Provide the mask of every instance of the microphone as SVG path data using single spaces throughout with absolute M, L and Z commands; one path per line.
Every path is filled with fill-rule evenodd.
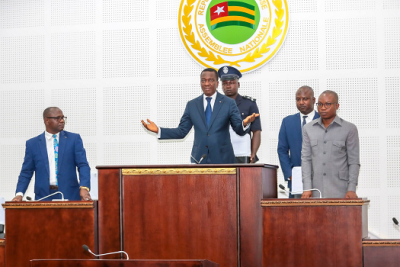
M 26 196 L 26 198 L 29 202 L 30 201 L 33 199 L 29 196 Z
M 299 194 L 305 192 L 303 191 L 291 192 L 289 190 L 285 190 L 287 189 L 281 184 L 279 184 L 279 188 L 280 188 L 285 191 L 292 194 Z M 317 191 L 318 191 L 320 195 L 320 198 L 322 198 L 322 194 L 320 190 L 318 189 L 309 189 L 304 191 Z
M 94 254 L 85 243 L 83 246 L 82 246 L 85 251 L 87 251 L 96 257 L 103 256 L 107 255 L 116 254 L 124 253 L 126 256 L 128 261 L 129 259 L 129 258 L 128 254 L 124 251 L 113 252 L 101 254 Z
M 58 192 L 53 193 L 38 200 L 36 201 L 40 201 L 56 194 L 61 194 L 62 199 L 60 200 L 63 201 L 67 201 L 67 199 L 64 199 L 63 193 L 60 191 L 56 191 Z M 55 201 L 57 200 L 52 200 Z
M 202 160 L 206 158 L 208 156 L 205 154 L 204 153 L 199 161 L 199 165 L 200 164 Z
M 399 224 L 398 220 L 394 217 L 392 219 L 395 225 L 399 226 Z
M 206 153 L 205 155 L 204 153 L 198 162 L 191 154 L 191 158 L 198 164 L 200 164 L 203 159 L 207 157 Z

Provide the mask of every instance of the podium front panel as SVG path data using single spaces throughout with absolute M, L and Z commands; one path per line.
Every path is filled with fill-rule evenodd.
M 68 267 L 72 266 L 77 267 L 218 267 L 219 265 L 213 262 L 206 260 L 62 260 L 31 260 L 31 267 Z
M 5 239 L 0 239 L 0 267 L 5 267 Z
M 276 266 L 321 267 L 319 266 L 332 267 L 349 266 L 362 267 L 363 263 L 362 250 L 363 229 L 367 227 L 367 222 L 362 219 L 368 218 L 361 213 L 368 211 L 362 207 L 367 205 L 369 201 L 358 199 L 287 199 L 271 200 L 262 200 L 263 212 L 263 267 Z
M 59 258 L 80 259 L 89 259 L 94 257 L 82 249 L 82 245 L 86 244 L 94 251 L 98 250 L 96 246 L 97 242 L 97 215 L 95 202 L 81 202 L 76 201 L 54 202 L 7 202 L 4 204 L 6 217 L 6 237 L 7 243 L 6 250 L 6 262 L 7 266 L 30 266 L 29 261 L 33 259 L 55 259 Z
M 238 217 L 237 208 L 237 184 L 236 169 L 232 168 L 232 174 L 216 174 L 212 172 L 208 173 L 201 170 L 197 175 L 195 170 L 189 174 L 182 173 L 182 169 L 176 171 L 172 170 L 167 174 L 151 175 L 123 175 L 123 248 L 132 258 L 143 259 L 164 259 L 207 258 L 224 266 L 237 266 L 238 231 L 237 224 Z

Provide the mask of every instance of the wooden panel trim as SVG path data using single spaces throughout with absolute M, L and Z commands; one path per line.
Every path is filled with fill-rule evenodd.
M 85 208 L 90 209 L 94 208 L 94 205 L 93 201 L 72 202 L 66 201 L 64 202 L 57 202 L 55 203 L 49 202 L 5 202 L 7 203 L 1 205 L 6 209 L 38 209 L 53 208 L 80 209 Z
M 96 169 L 126 169 L 139 168 L 143 169 L 143 168 L 147 169 L 152 168 L 203 168 L 236 168 L 243 167 L 243 164 L 172 164 L 168 165 L 100 165 L 96 166 Z M 258 168 L 260 167 L 265 168 L 278 169 L 279 167 L 275 165 L 265 164 L 247 164 L 246 168 Z
M 400 240 L 392 240 L 376 241 L 378 240 L 370 241 L 366 241 L 364 240 L 362 244 L 364 248 L 365 247 L 372 247 L 370 246 L 377 247 L 400 247 Z
M 0 239 L 0 246 L 5 246 L 5 239 Z
M 136 168 L 132 169 L 122 169 L 122 175 L 185 175 L 189 174 L 194 175 L 205 175 L 214 174 L 212 175 L 221 174 L 236 174 L 236 168 L 161 168 L 147 169 Z
M 369 200 L 361 200 L 363 199 L 355 200 L 328 200 L 323 200 L 291 200 L 287 201 L 271 200 L 262 200 L 261 202 L 261 206 L 264 207 L 271 207 L 278 206 L 282 207 L 287 206 L 361 206 L 370 202 Z

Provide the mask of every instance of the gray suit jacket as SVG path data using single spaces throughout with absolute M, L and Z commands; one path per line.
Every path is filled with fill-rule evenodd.
M 305 191 L 312 188 L 317 188 L 322 192 L 322 196 L 326 198 L 343 198 L 348 191 L 356 191 L 360 166 L 359 151 L 359 140 L 357 128 L 355 125 L 336 116 L 330 125 L 325 128 L 320 117 L 303 127 L 302 162 L 302 170 L 303 188 Z M 320 194 L 314 191 L 312 195 L 316 197 Z

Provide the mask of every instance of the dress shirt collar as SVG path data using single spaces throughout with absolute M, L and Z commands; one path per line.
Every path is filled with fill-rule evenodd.
M 309 119 L 310 117 L 312 121 L 315 115 L 315 110 L 314 110 L 308 114 L 304 114 L 300 112 L 301 119 L 303 119 L 303 116 L 308 116 Z
M 217 91 L 215 91 L 215 93 L 211 96 L 210 97 L 211 97 L 211 101 L 215 100 L 213 101 L 215 101 L 217 95 Z M 209 96 L 206 96 L 204 93 L 203 95 L 203 100 L 206 101 L 208 100 L 205 98 Z
M 336 115 L 334 119 L 331 123 L 330 125 L 333 125 L 331 124 L 336 123 L 341 126 L 342 124 L 341 118 L 337 115 Z M 322 119 L 320 116 L 318 119 L 317 118 L 313 124 L 314 126 L 317 123 L 322 126 L 324 127 L 323 122 L 322 124 Z
M 50 132 L 45 131 L 45 138 L 48 140 L 53 139 L 53 134 L 49 133 Z M 56 135 L 57 137 L 55 138 L 59 139 L 59 134 L 61 133 L 57 133 Z

